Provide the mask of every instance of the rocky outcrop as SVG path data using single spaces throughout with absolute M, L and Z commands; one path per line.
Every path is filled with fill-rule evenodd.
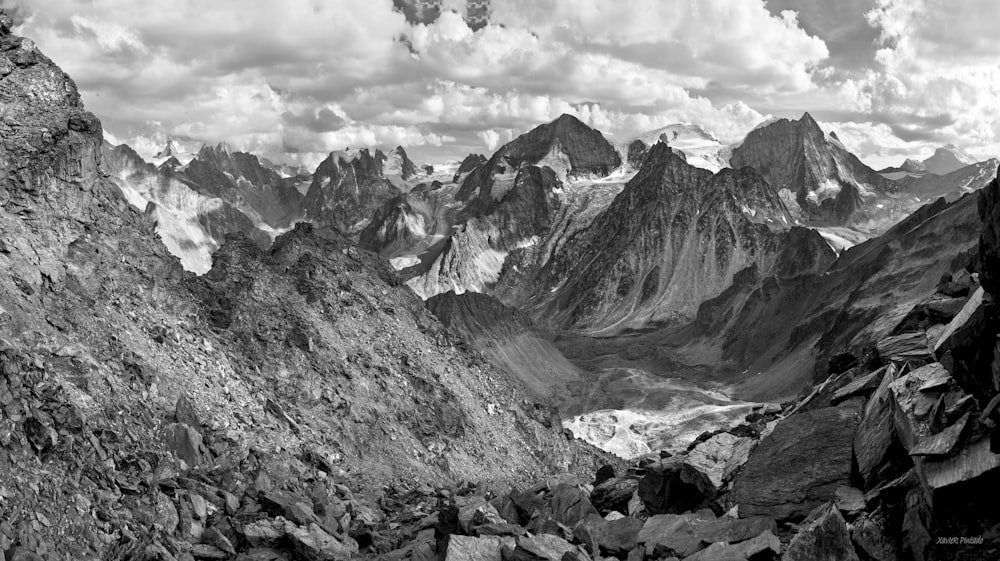
M 856 412 L 850 409 L 830 407 L 790 416 L 780 421 L 771 433 L 762 439 L 735 480 L 732 499 L 740 506 L 740 515 L 765 515 L 778 520 L 801 519 L 822 503 L 836 499 L 836 488 L 849 484 L 852 460 L 852 442 L 858 420 Z
M 730 162 L 733 168 L 748 166 L 757 169 L 772 187 L 796 205 L 791 209 L 810 223 L 823 224 L 842 224 L 867 220 L 880 213 L 875 201 L 881 195 L 894 190 L 893 185 L 844 148 L 840 142 L 828 137 L 807 112 L 798 122 L 782 119 L 750 132 L 740 146 L 734 149 Z
M 792 221 L 779 197 L 757 173 L 750 169 L 727 170 L 715 175 L 686 163 L 661 142 L 651 149 L 642 168 L 608 208 L 587 229 L 578 234 L 540 271 L 534 304 L 547 325 L 593 330 L 642 326 L 651 322 L 681 322 L 693 318 L 699 303 L 719 295 L 731 283 L 736 273 L 753 264 L 768 272 L 779 269 Z M 816 243 L 800 245 L 799 269 L 820 272 L 833 260 L 833 252 L 813 233 Z M 792 235 L 809 237 L 809 231 Z
M 302 203 L 303 213 L 306 220 L 335 228 L 351 236 L 359 234 L 369 222 L 377 209 L 387 201 L 399 194 L 400 190 L 382 175 L 382 163 L 366 149 L 356 151 L 334 152 L 321 162 L 314 173 L 308 190 Z

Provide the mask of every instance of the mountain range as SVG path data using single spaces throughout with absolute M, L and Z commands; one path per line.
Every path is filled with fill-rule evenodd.
M 1000 184 L 995 161 L 971 162 L 950 148 L 895 170 L 872 171 L 809 115 L 766 123 L 727 147 L 693 124 L 675 125 L 617 143 L 570 114 L 541 125 L 496 150 L 443 165 L 414 165 L 403 147 L 333 151 L 310 174 L 219 144 L 188 152 L 169 142 L 152 161 L 105 141 L 100 120 L 85 109 L 75 83 L 30 41 L 12 34 L 13 20 L 0 11 L 0 385 L 0 547 L 5 559 L 531 559 L 991 559 L 1000 555 L 999 521 L 990 490 L 1000 481 L 998 263 L 1000 259 Z M 962 534 L 980 539 L 954 545 L 946 540 Z

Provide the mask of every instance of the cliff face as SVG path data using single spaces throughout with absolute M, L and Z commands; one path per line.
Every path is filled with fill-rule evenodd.
M 184 167 L 179 177 L 200 193 L 213 197 L 218 197 L 252 217 L 272 228 L 287 229 L 301 214 L 302 195 L 296 188 L 293 182 L 281 177 L 276 171 L 263 165 L 257 156 L 233 150 L 222 144 L 213 147 L 204 146 L 196 157 Z
M 880 214 L 873 201 L 880 196 L 895 190 L 893 184 L 864 164 L 838 141 L 825 135 L 813 118 L 807 112 L 798 122 L 782 119 L 750 132 L 742 144 L 733 150 L 730 162 L 733 168 L 754 167 L 776 191 L 789 193 L 789 199 L 794 201 L 793 213 L 816 225 L 845 224 L 866 220 Z
M 687 164 L 666 145 L 659 142 L 646 157 L 642 168 L 613 202 L 587 229 L 576 235 L 542 271 L 534 304 L 553 326 L 597 330 L 636 327 L 650 321 L 680 322 L 693 317 L 699 303 L 720 294 L 731 282 L 734 274 L 752 263 L 771 272 L 784 248 L 782 231 L 791 226 L 792 219 L 777 194 L 754 170 L 726 170 L 716 175 Z M 834 258 L 831 250 L 820 242 L 809 247 L 820 253 L 810 257 L 808 266 L 820 270 Z
M 147 558 L 248 550 L 253 533 L 236 513 L 254 512 L 254 523 L 278 525 L 281 548 L 346 552 L 386 547 L 384 519 L 374 495 L 390 484 L 442 483 L 461 478 L 503 483 L 592 464 L 599 455 L 565 439 L 546 408 L 524 401 L 517 381 L 457 345 L 416 298 L 372 255 L 353 249 L 341 234 L 304 225 L 281 237 L 268 252 L 239 235 L 218 251 L 212 271 L 197 279 L 184 271 L 155 235 L 153 219 L 134 209 L 101 170 L 101 123 L 82 107 L 74 83 L 27 40 L 9 35 L 11 20 L 0 13 L 0 274 L 0 490 L 0 550 L 16 557 L 32 553 L 55 558 Z M 298 509 L 294 522 L 272 508 L 284 493 L 313 498 L 323 520 Z M 212 517 L 192 512 L 192 505 L 211 505 Z
M 317 167 L 302 205 L 306 220 L 333 227 L 351 236 L 359 234 L 369 222 L 377 209 L 388 200 L 399 194 L 400 190 L 382 175 L 382 163 L 366 149 L 357 151 L 339 152 L 332 153 Z

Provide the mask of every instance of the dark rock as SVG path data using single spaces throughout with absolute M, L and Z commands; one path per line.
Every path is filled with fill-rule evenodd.
M 574 526 L 591 514 L 598 514 L 597 510 L 591 503 L 586 493 L 575 487 L 561 482 L 551 492 L 550 506 L 553 518 L 560 523 L 570 527 Z
M 163 428 L 161 436 L 169 451 L 192 467 L 196 467 L 207 464 L 211 461 L 211 456 L 204 444 L 201 434 L 187 424 L 173 423 Z
M 236 551 L 231 541 L 216 528 L 209 528 L 202 534 L 202 543 L 211 545 L 231 555 L 235 554 Z
M 628 505 L 639 486 L 639 480 L 635 477 L 626 475 L 615 479 L 609 480 L 597 485 L 591 493 L 590 500 L 602 515 L 613 511 L 628 515 Z
M 597 470 L 593 484 L 596 487 L 607 481 L 614 479 L 616 476 L 614 467 L 610 465 L 605 465 Z
M 877 342 L 878 355 L 885 361 L 907 362 L 914 361 L 921 363 L 933 360 L 933 353 L 929 346 L 926 333 L 921 331 L 888 337 Z
M 831 404 L 836 405 L 852 397 L 859 395 L 867 395 L 875 391 L 881 383 L 886 371 L 891 366 L 887 366 L 880 369 L 860 377 L 836 391 L 831 398 Z
M 852 463 L 852 442 L 858 419 L 853 411 L 832 407 L 789 416 L 779 422 L 774 429 L 755 449 L 734 482 L 732 498 L 739 506 L 741 515 L 765 515 L 780 521 L 804 517 L 819 504 L 834 500 L 836 487 L 848 484 Z
M 819 507 L 812 512 L 800 526 L 799 532 L 791 541 L 783 557 L 783 561 L 858 561 L 858 557 L 854 549 L 846 523 L 839 511 L 833 504 L 826 504 Z
M 830 358 L 828 362 L 828 373 L 831 375 L 839 374 L 847 371 L 859 364 L 859 359 L 854 355 L 850 353 L 841 353 Z
M 895 561 L 901 557 L 896 541 L 887 529 L 888 522 L 883 514 L 878 513 L 864 514 L 851 525 L 851 538 L 859 557 L 873 561 Z
M 896 380 L 896 367 L 891 365 L 884 372 L 880 383 L 866 405 L 865 411 L 853 441 L 853 447 L 860 474 L 865 483 L 866 489 L 871 489 L 879 482 L 887 480 L 907 470 L 911 464 L 906 451 L 898 442 L 893 416 L 893 404 L 890 384 Z
M 715 499 L 716 488 L 708 476 L 690 464 L 671 458 L 660 462 L 649 469 L 639 484 L 638 492 L 646 511 L 652 514 L 675 513 L 687 512 L 710 506 Z

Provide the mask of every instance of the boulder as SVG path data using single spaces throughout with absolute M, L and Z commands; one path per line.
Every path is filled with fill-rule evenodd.
M 687 512 L 710 506 L 714 500 L 717 490 L 711 479 L 704 473 L 687 462 L 675 457 L 666 459 L 651 466 L 639 484 L 638 492 L 646 511 L 651 514 L 676 513 Z
M 471 536 L 452 535 L 449 541 L 444 561 L 502 561 L 502 547 L 514 548 L 515 540 L 509 537 L 491 536 L 469 537 Z
M 686 462 L 707 476 L 716 489 L 721 488 L 724 482 L 731 474 L 745 463 L 755 443 L 753 438 L 737 436 L 727 432 L 723 432 L 695 445 L 686 456 Z
M 932 492 L 962 482 L 969 481 L 986 473 L 1000 468 L 1000 454 L 993 453 L 990 448 L 990 441 L 988 436 L 964 446 L 956 455 L 948 457 L 926 457 L 916 463 L 917 472 L 927 489 Z
M 182 395 L 177 401 L 175 407 L 175 419 L 177 423 L 184 424 L 196 430 L 200 433 L 204 434 L 202 424 L 197 414 L 193 404 L 186 396 Z
M 860 474 L 865 483 L 865 488 L 870 489 L 878 483 L 906 470 L 910 461 L 897 441 L 893 416 L 892 396 L 889 384 L 895 381 L 897 370 L 892 364 L 883 372 L 880 383 L 866 405 L 863 416 L 853 440 L 853 448 Z
M 202 436 L 197 430 L 185 424 L 173 423 L 164 427 L 161 432 L 161 437 L 168 450 L 178 458 L 185 461 L 191 468 L 211 463 L 211 456 L 204 444 Z
M 932 391 L 921 391 L 921 388 L 931 386 L 930 382 L 938 379 L 947 373 L 942 364 L 936 362 L 921 367 L 889 384 L 892 397 L 894 426 L 900 441 L 906 450 L 911 454 L 921 441 L 939 432 L 939 417 L 936 404 L 941 401 L 945 408 L 952 409 L 964 395 L 959 391 Z
M 873 372 L 863 375 L 836 391 L 831 398 L 831 404 L 836 405 L 843 401 L 855 396 L 862 395 L 866 396 L 876 390 L 880 384 L 885 374 L 886 370 L 894 366 L 888 365 Z
M 879 357 L 884 361 L 905 362 L 914 361 L 920 363 L 933 360 L 933 353 L 929 345 L 926 333 L 923 330 L 889 337 L 881 340 L 876 344 Z
M 767 532 L 777 533 L 777 525 L 773 519 L 759 516 L 746 518 L 736 518 L 729 516 L 724 516 L 713 520 L 709 520 L 697 527 L 696 534 L 703 543 L 735 543 L 749 540 Z
M 781 551 L 781 541 L 771 530 L 767 530 L 751 539 L 737 543 L 716 542 L 710 545 L 704 549 L 686 558 L 685 561 L 753 561 L 777 558 Z
M 832 504 L 826 504 L 815 509 L 800 526 L 799 532 L 794 536 L 783 556 L 781 561 L 860 561 L 854 549 L 846 523 L 839 510 Z
M 572 527 L 590 515 L 598 515 L 598 511 L 591 503 L 587 494 L 576 487 L 565 483 L 560 483 L 551 490 L 552 495 L 549 502 L 553 519 L 562 524 Z
M 307 561 L 337 561 L 354 556 L 359 552 L 358 544 L 352 538 L 346 538 L 342 541 L 324 530 L 316 524 L 310 524 L 305 527 L 290 526 L 287 535 L 298 558 Z
M 615 479 L 608 480 L 596 485 L 590 496 L 590 501 L 601 514 L 615 511 L 625 514 L 629 513 L 628 504 L 639 485 L 639 479 L 633 476 L 623 476 Z
M 680 514 L 663 514 L 650 517 L 645 523 L 637 538 L 638 542 L 646 547 L 647 556 L 651 556 L 656 552 L 660 554 L 675 555 L 682 558 L 693 554 L 706 546 L 699 534 L 699 528 L 707 523 L 715 520 L 715 516 L 709 511 L 702 510 L 696 513 Z
M 468 503 L 463 506 L 459 506 L 458 517 L 460 527 L 465 534 L 472 534 L 475 527 L 483 524 L 504 522 L 496 509 L 482 497 L 474 496 Z
M 848 484 L 852 465 L 852 445 L 857 418 L 853 410 L 829 407 L 790 416 L 779 422 L 774 429 L 752 452 L 748 461 L 734 481 L 732 498 L 739 506 L 741 515 L 764 515 L 780 521 L 804 517 L 814 508 L 822 503 L 835 500 L 836 487 Z
M 516 538 L 516 546 L 514 550 L 514 560 L 519 561 L 563 561 L 565 555 L 569 555 L 571 559 L 573 555 L 587 557 L 580 547 L 571 544 L 563 538 L 549 534 L 542 534 L 534 536 L 524 536 Z
M 857 552 L 866 559 L 874 561 L 895 561 L 901 557 L 895 540 L 886 529 L 888 523 L 883 514 L 877 513 L 868 514 L 864 513 L 851 526 L 851 538 Z
M 643 521 L 629 517 L 624 517 L 609 521 L 592 514 L 577 525 L 574 535 L 579 541 L 589 547 L 591 553 L 596 554 L 600 553 L 616 555 L 628 553 L 638 545 L 638 536 L 644 525 Z

